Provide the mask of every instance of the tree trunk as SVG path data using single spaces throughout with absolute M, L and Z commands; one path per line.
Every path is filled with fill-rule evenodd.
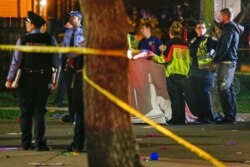
M 88 158 L 90 167 L 136 167 L 141 166 L 138 154 L 137 153 L 137 145 L 135 141 L 130 118 L 130 115 L 114 104 L 86 83 L 85 86 L 85 110 L 87 141 Z M 126 19 L 126 14 L 122 0 L 101 0 L 97 1 L 89 0 L 80 0 L 80 4 L 81 10 L 84 16 L 84 22 L 86 42 L 86 47 L 102 49 L 116 49 L 123 50 L 127 49 L 126 35 L 129 29 Z M 125 58 L 105 57 L 103 56 L 89 55 L 86 59 L 85 65 L 87 66 L 87 76 L 95 82 L 116 96 L 127 102 L 128 102 L 128 60 Z

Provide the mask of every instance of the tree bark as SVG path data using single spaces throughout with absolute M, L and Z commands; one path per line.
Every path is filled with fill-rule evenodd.
M 137 146 L 135 139 L 129 114 L 125 112 L 87 84 L 85 84 L 85 113 L 87 142 L 88 158 L 90 167 L 137 167 L 141 166 L 139 157 L 137 153 Z M 122 0 L 100 0 L 96 1 L 90 0 L 79 0 L 81 9 L 84 16 L 84 25 L 86 41 L 86 47 L 105 49 L 126 50 L 127 48 L 126 36 L 129 29 L 126 19 L 126 14 Z M 89 78 L 110 92 L 124 101 L 128 102 L 128 59 L 124 58 L 90 55 L 86 57 L 85 64 L 87 67 L 87 74 Z

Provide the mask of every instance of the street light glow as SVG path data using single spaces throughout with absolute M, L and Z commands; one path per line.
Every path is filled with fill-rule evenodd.
M 41 0 L 40 3 L 41 6 L 46 6 L 47 2 L 47 0 Z

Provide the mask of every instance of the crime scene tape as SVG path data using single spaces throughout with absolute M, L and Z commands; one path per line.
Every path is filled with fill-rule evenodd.
M 23 52 L 34 53 L 66 53 L 85 54 L 90 54 L 106 56 L 122 57 L 126 58 L 127 52 L 128 51 L 116 50 L 108 50 L 91 48 L 81 47 L 64 47 L 46 46 L 25 46 L 7 45 L 0 45 L 0 50 L 7 51 L 12 51 L 14 50 Z M 134 50 L 130 51 L 133 53 L 138 53 L 138 51 Z
M 79 54 L 93 54 L 111 56 L 125 57 L 124 54 L 127 51 L 115 50 L 108 50 L 91 48 L 81 47 L 65 47 L 47 46 L 27 46 L 5 45 L 0 45 L 0 50 L 7 51 L 11 51 L 15 50 L 25 52 L 44 53 L 67 53 L 71 52 Z M 250 51 L 250 48 L 239 48 L 238 51 Z M 136 50 L 132 50 L 132 53 L 137 53 L 140 51 Z
M 249 76 L 250 74 L 250 72 L 235 72 L 236 76 L 237 75 Z
M 156 129 L 157 130 L 167 136 L 171 138 L 175 141 L 181 145 L 182 145 L 192 152 L 194 153 L 205 160 L 209 161 L 212 164 L 218 167 L 226 167 L 223 163 L 218 160 L 211 155 L 207 153 L 198 147 L 194 145 L 182 138 L 172 132 L 164 127 L 156 123 L 150 119 L 148 118 L 140 112 L 115 96 L 100 86 L 90 79 L 88 77 L 86 73 L 86 67 L 84 67 L 83 70 L 83 77 L 85 81 L 103 95 L 115 104 L 129 113 L 139 118 Z
M 83 76 L 84 80 L 94 88 L 97 90 L 111 101 L 126 111 L 135 116 L 139 118 L 145 122 L 150 125 L 163 134 L 171 138 L 181 145 L 182 145 L 205 160 L 209 161 L 212 164 L 218 167 L 225 167 L 225 165 L 211 155 L 207 153 L 198 147 L 185 140 L 164 127 L 156 123 L 145 116 L 137 110 L 129 105 L 98 85 L 87 77 L 86 72 L 86 68 L 84 68 Z M 90 54 L 107 56 L 122 57 L 126 58 L 127 52 L 130 54 L 133 53 L 138 53 L 138 50 L 123 51 L 119 50 L 106 50 L 90 48 L 82 47 L 77 48 L 75 47 L 65 47 L 43 46 L 27 46 L 5 45 L 0 45 L 0 50 L 7 51 L 13 51 L 13 50 L 25 52 L 42 53 L 69 53 L 69 52 L 77 54 Z
M 238 48 L 238 51 L 250 51 L 250 48 Z

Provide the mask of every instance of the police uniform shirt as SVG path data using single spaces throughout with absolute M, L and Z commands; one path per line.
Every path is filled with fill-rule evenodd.
M 82 47 L 85 40 L 84 36 L 83 35 L 84 31 L 82 26 L 79 26 L 76 30 L 72 28 L 68 29 L 65 33 L 65 34 L 62 46 L 66 46 L 66 47 L 70 46 L 77 47 Z M 77 70 L 82 67 L 82 57 L 78 57 L 79 54 L 71 53 L 66 53 L 64 55 L 66 59 L 68 58 L 72 59 L 74 63 L 73 67 L 76 71 Z M 73 38 L 73 46 L 71 43 L 72 39 Z M 72 36 L 73 33 L 73 37 Z
M 84 42 L 85 39 L 83 35 L 84 31 L 83 32 L 83 28 L 84 27 L 80 26 L 75 30 L 74 37 L 74 47 L 81 47 L 83 42 Z M 73 28 L 68 29 L 65 33 L 63 43 L 62 45 L 65 46 L 70 46 L 70 40 L 74 31 Z

